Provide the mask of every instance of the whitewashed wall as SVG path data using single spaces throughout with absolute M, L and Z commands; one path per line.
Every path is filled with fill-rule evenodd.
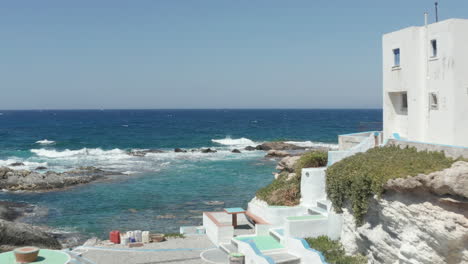
M 328 229 L 327 218 L 322 219 L 308 220 L 286 220 L 285 225 L 285 237 L 293 237 L 298 238 L 315 237 L 324 235 L 328 235 Z
M 221 243 L 229 243 L 231 239 L 234 235 L 234 228 L 231 226 L 219 226 L 210 219 L 206 213 L 203 213 L 203 226 L 206 230 L 206 234 L 212 243 L 213 242 L 217 247 Z
M 468 19 L 451 19 L 431 24 L 426 27 L 411 27 L 387 34 L 383 36 L 383 84 L 384 134 L 386 139 L 392 138 L 393 133 L 399 133 L 401 138 L 414 141 L 461 146 L 468 147 L 468 101 L 468 75 L 466 70 L 468 66 Z M 407 92 L 408 98 L 408 106 L 407 111 L 401 111 L 401 102 L 398 98 L 399 92 Z M 429 102 L 429 93 L 435 93 L 438 97 L 438 109 L 431 109 Z M 400 67 L 394 67 L 393 49 L 400 48 Z M 437 40 L 437 57 L 432 57 L 430 40 Z
M 316 202 L 319 200 L 323 200 L 326 198 L 325 185 L 325 176 L 326 178 L 325 172 L 326 168 L 325 167 L 321 168 L 306 168 L 302 169 L 301 182 L 301 205 L 308 207 L 316 206 Z
M 270 225 L 274 227 L 284 225 L 284 218 L 288 216 L 293 216 L 302 215 L 306 213 L 307 209 L 303 207 L 299 206 L 288 207 L 284 206 L 280 206 L 278 207 L 274 206 L 270 206 L 265 202 L 255 199 L 248 203 L 248 211 L 260 217 L 270 224 Z

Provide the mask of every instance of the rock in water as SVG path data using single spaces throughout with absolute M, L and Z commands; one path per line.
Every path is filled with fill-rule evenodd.
M 9 166 L 24 166 L 24 163 L 20 162 L 16 162 L 9 164 Z
M 45 170 L 48 168 L 44 166 L 38 166 L 40 167 L 36 167 L 35 170 Z
M 215 153 L 218 151 L 214 150 L 210 149 L 212 148 L 208 148 L 206 149 L 202 149 L 201 152 L 204 153 Z
M 139 157 L 143 157 L 147 155 L 145 154 L 152 153 L 164 153 L 164 151 L 156 149 L 150 149 L 146 150 L 132 150 L 127 152 L 128 155 Z
M 248 146 L 243 149 L 247 151 L 252 151 L 256 150 L 256 148 L 252 146 Z
M 290 153 L 284 151 L 274 150 L 269 150 L 266 156 L 264 157 L 283 157 L 290 156 Z
M 184 153 L 188 151 L 185 150 L 180 148 L 176 148 L 175 147 L 174 152 L 179 153 Z
M 237 149 L 234 149 L 230 152 L 235 153 L 241 153 L 241 151 Z
M 271 150 L 302 150 L 306 148 L 304 147 L 298 146 L 293 144 L 287 143 L 280 141 L 276 142 L 270 142 L 264 143 L 255 147 L 257 148 L 255 149 L 260 150 L 266 151 Z
M 13 170 L 6 167 L 0 167 L 0 189 L 37 191 L 57 189 L 75 185 L 88 183 L 111 175 L 121 175 L 121 173 L 110 172 L 104 171 L 94 167 L 81 167 L 77 169 L 61 173 L 49 171 L 45 173 L 33 172 L 26 170 Z
M 61 247 L 60 243 L 56 239 L 39 228 L 34 226 L 22 223 L 11 222 L 3 220 L 0 220 L 0 246 L 3 250 L 7 250 L 22 246 L 35 246 L 41 248 L 60 249 Z

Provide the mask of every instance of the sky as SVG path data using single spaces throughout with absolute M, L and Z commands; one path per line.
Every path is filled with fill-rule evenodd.
M 311 0 L 178 0 L 99 1 L 93 0 L 65 1 L 61 0 L 15 1 L 0 0 L 0 109 L 137 109 L 180 108 L 380 108 L 382 99 L 381 35 L 409 26 L 424 24 L 423 13 L 430 12 L 430 21 L 434 21 L 434 1 L 426 0 L 340 0 L 317 1 Z M 468 0 L 440 0 L 440 19 L 454 18 L 468 18 Z

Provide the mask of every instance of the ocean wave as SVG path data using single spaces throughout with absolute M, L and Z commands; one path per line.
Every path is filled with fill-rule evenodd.
M 54 144 L 55 142 L 55 141 L 44 139 L 42 140 L 40 140 L 35 142 L 36 144 L 47 145 Z
M 211 141 L 218 144 L 229 146 L 254 146 L 258 144 L 247 138 L 241 137 L 243 138 L 233 139 L 229 137 L 227 137 L 223 139 L 212 139 Z
M 178 167 L 187 162 L 210 161 L 242 159 L 259 156 L 264 154 L 256 151 L 244 151 L 241 153 L 232 153 L 231 150 L 224 147 L 216 148 L 210 147 L 217 152 L 209 153 L 202 153 L 201 151 L 175 152 L 172 150 L 167 150 L 161 153 L 147 153 L 143 156 L 138 156 L 130 155 L 128 150 L 117 149 L 105 150 L 98 148 L 85 148 L 76 150 L 64 149 L 66 150 L 47 149 L 43 148 L 39 149 L 31 149 L 30 152 L 36 154 L 28 159 L 31 160 L 45 162 L 48 164 L 48 169 L 56 171 L 62 171 L 67 170 L 81 166 L 93 166 L 107 170 L 122 172 L 131 172 L 131 174 L 139 172 L 154 172 L 170 166 L 174 166 Z M 134 151 L 142 149 L 134 149 Z
M 330 143 L 319 142 L 305 141 L 286 141 L 285 143 L 293 144 L 294 145 L 307 148 L 318 147 L 325 147 L 333 149 L 338 149 L 339 145 L 338 144 Z
M 52 149 L 31 149 L 30 151 L 38 156 L 42 157 L 53 158 L 61 158 L 81 156 L 95 156 L 99 157 L 106 156 L 126 155 L 126 152 L 118 148 L 110 150 L 103 150 L 99 148 L 84 148 L 77 150 L 71 150 L 67 149 L 60 151 Z

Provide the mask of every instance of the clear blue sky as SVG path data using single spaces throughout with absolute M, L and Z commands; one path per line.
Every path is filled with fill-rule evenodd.
M 0 109 L 173 108 L 381 108 L 381 35 L 404 27 L 422 24 L 425 10 L 433 14 L 433 0 L 394 0 L 390 1 L 372 0 L 339 1 L 251 0 L 177 0 L 99 1 L 95 0 L 65 1 L 3 1 L 0 6 Z M 468 0 L 442 0 L 440 4 L 440 17 L 444 19 L 453 17 L 468 18 Z

